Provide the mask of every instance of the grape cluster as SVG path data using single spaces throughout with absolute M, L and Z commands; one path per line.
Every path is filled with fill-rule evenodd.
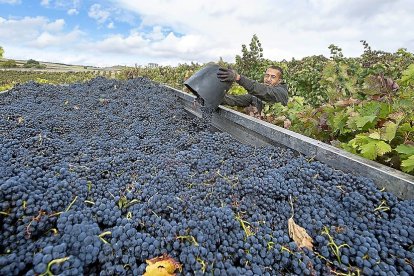
M 70 275 L 142 275 L 147 267 L 146 260 L 167 254 L 183 265 L 179 275 L 330 275 L 335 274 L 414 275 L 414 200 L 400 200 L 388 192 L 378 190 L 371 180 L 342 172 L 285 148 L 271 147 L 256 147 L 239 143 L 226 133 L 216 131 L 210 126 L 211 110 L 202 111 L 207 115 L 202 119 L 190 117 L 178 104 L 179 100 L 165 88 L 144 78 L 122 81 L 98 77 L 88 82 L 65 86 L 41 85 L 30 81 L 0 96 L 0 275 L 38 275 L 44 273 Z M 290 217 L 313 238 L 313 249 L 301 247 L 288 235 L 288 221 Z

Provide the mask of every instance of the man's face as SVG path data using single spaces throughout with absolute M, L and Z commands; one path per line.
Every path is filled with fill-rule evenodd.
M 274 86 L 278 85 L 281 81 L 280 77 L 280 73 L 277 69 L 269 68 L 268 68 L 264 76 L 264 84 L 268 86 Z

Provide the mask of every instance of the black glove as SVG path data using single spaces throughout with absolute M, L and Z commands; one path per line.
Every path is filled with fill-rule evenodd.
M 255 96 L 253 96 L 252 99 L 252 105 L 256 107 L 259 114 L 261 114 L 262 108 L 263 110 L 264 105 L 263 101 L 258 98 Z
M 223 68 L 219 68 L 219 70 L 217 73 L 217 78 L 218 78 L 223 82 L 232 82 L 236 80 L 238 74 L 237 73 L 235 70 L 228 68 L 230 69 Z

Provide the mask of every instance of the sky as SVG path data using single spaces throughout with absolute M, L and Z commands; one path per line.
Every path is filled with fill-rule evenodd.
M 402 47 L 414 53 L 414 0 L 257 0 L 253 1 L 241 0 L 201 0 L 197 1 L 183 0 L 121 0 L 117 1 L 107 0 L 95 1 L 82 0 L 0 0 L 0 45 L 4 50 L 3 58 L 33 60 L 102 67 L 118 65 L 134 66 L 155 63 L 162 65 L 175 65 L 192 62 L 205 63 L 222 59 L 228 62 L 235 62 L 236 55 L 241 55 L 241 44 L 249 44 L 255 33 L 262 44 L 264 57 L 276 61 L 298 59 L 313 55 L 331 56 L 328 47 L 332 43 L 342 48 L 344 56 L 351 57 L 362 55 L 363 49 L 361 40 L 366 40 L 374 50 L 394 52 Z

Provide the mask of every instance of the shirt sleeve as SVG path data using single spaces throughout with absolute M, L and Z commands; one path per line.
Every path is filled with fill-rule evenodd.
M 268 86 L 249 79 L 241 75 L 238 83 L 242 86 L 247 90 L 249 94 L 253 95 L 262 100 L 268 102 L 272 103 L 279 102 L 284 105 L 286 105 L 288 101 L 288 92 L 286 84 L 281 84 L 274 86 Z

